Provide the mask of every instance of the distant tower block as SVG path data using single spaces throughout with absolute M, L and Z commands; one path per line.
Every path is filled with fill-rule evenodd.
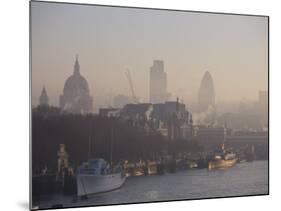
M 213 81 L 211 74 L 207 71 L 206 71 L 202 79 L 199 91 L 198 106 L 198 110 L 199 112 L 203 112 L 207 110 L 210 105 L 213 106 L 215 106 L 215 93 Z
M 161 60 L 154 60 L 153 65 L 150 69 L 150 103 L 163 103 L 166 101 L 168 96 L 167 91 L 167 75 L 165 71 L 164 73 L 164 62 Z
M 49 100 L 45 87 L 43 87 L 41 94 L 41 96 L 39 98 L 39 105 L 42 106 L 48 106 L 49 104 Z
M 65 111 L 70 113 L 83 114 L 92 112 L 92 98 L 90 95 L 88 84 L 87 80 L 80 74 L 80 65 L 78 60 L 77 56 L 75 61 L 73 74 L 67 79 L 64 86 L 63 93 L 60 97 L 60 108 Z

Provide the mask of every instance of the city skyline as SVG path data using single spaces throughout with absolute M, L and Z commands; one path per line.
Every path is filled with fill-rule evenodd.
M 31 116 L 30 157 L 30 209 L 44 209 L 141 203 L 261 195 L 269 195 L 269 143 L 268 36 L 269 16 L 244 15 L 153 9 L 30 1 Z
M 216 14 L 209 14 L 189 12 L 175 13 L 171 11 L 154 11 L 138 9 L 116 8 L 93 6 L 83 6 L 73 7 L 66 5 L 44 3 L 44 7 L 35 2 L 31 5 L 37 8 L 32 15 L 32 32 L 33 36 L 32 49 L 32 105 L 37 105 L 43 85 L 47 89 L 50 105 L 59 106 L 59 97 L 62 93 L 65 80 L 72 74 L 73 64 L 76 52 L 78 53 L 81 67 L 81 73 L 88 81 L 90 92 L 93 97 L 93 104 L 96 109 L 98 101 L 113 101 L 113 97 L 120 94 L 131 96 L 129 85 L 124 73 L 128 67 L 131 72 L 136 95 L 144 102 L 149 102 L 149 72 L 153 60 L 163 60 L 165 64 L 165 71 L 167 75 L 167 91 L 174 97 L 179 96 L 187 105 L 191 102 L 196 103 L 200 85 L 204 72 L 209 71 L 212 75 L 214 81 L 216 93 L 216 101 L 239 101 L 244 98 L 256 101 L 259 90 L 267 90 L 267 20 L 260 17 L 254 17 L 227 15 L 222 18 Z M 75 18 L 69 16 L 75 12 Z M 64 24 L 63 31 L 59 29 Z M 208 39 L 204 36 L 208 33 Z

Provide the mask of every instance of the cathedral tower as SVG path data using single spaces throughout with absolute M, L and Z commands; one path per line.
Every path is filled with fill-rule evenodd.
M 85 114 L 86 113 L 92 112 L 92 98 L 90 95 L 88 84 L 87 80 L 80 74 L 80 66 L 77 55 L 76 57 L 76 61 L 75 61 L 73 74 L 67 79 L 64 86 L 63 93 L 60 97 L 60 108 L 66 112 L 75 113 Z
M 45 87 L 43 87 L 41 94 L 39 98 L 39 105 L 42 106 L 48 106 L 49 104 L 49 100 Z

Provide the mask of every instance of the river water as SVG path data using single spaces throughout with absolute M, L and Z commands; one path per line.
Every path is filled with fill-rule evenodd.
M 253 162 L 247 162 L 238 164 L 230 168 L 224 169 L 217 169 L 209 171 L 206 169 L 195 169 L 182 171 L 175 173 L 167 173 L 164 175 L 133 177 L 128 178 L 123 186 L 119 189 L 114 191 L 91 196 L 86 200 L 73 201 L 73 197 L 58 196 L 55 200 L 44 201 L 39 204 L 40 208 L 49 208 L 54 204 L 62 203 L 64 207 L 86 206 L 95 205 L 129 203 L 172 200 L 192 199 L 218 197 L 247 195 L 268 194 L 268 161 L 255 161 Z

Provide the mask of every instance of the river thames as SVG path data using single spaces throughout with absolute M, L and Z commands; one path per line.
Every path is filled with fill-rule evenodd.
M 61 204 L 65 207 L 87 206 L 94 205 L 116 204 L 125 203 L 133 203 L 155 201 L 177 200 L 206 198 L 217 197 L 223 197 L 247 195 L 255 195 L 268 194 L 268 161 L 256 161 L 252 162 L 248 162 L 240 163 L 230 168 L 224 169 L 216 169 L 210 171 L 206 169 L 196 169 L 181 171 L 174 173 L 167 173 L 163 175 L 132 177 L 128 178 L 125 183 L 120 189 L 110 192 L 89 196 L 88 200 L 73 200 L 73 197 L 55 196 L 56 199 L 50 199 L 40 202 L 39 207 L 42 208 L 49 208 L 56 204 Z

